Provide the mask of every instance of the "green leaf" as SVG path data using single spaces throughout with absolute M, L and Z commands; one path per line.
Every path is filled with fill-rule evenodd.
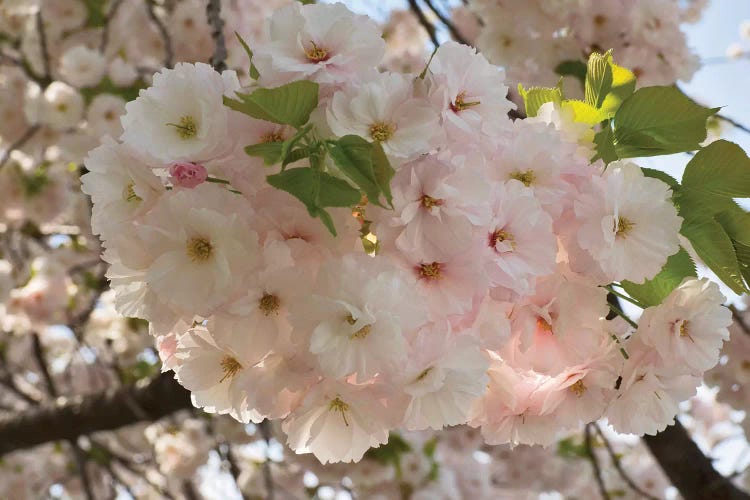
M 738 295 L 748 291 L 744 283 L 737 257 L 732 241 L 721 224 L 711 217 L 697 217 L 691 220 L 685 220 L 682 227 L 681 232 L 691 243 L 697 254 L 710 269 L 728 286 Z
M 303 203 L 312 217 L 318 217 L 335 237 L 336 232 L 332 218 L 323 207 L 348 207 L 356 205 L 360 200 L 360 194 L 358 190 L 352 187 L 347 182 L 313 168 L 304 167 L 284 170 L 277 174 L 267 176 L 267 180 L 270 185 L 294 196 Z
M 235 35 L 248 56 L 250 65 L 249 75 L 253 80 L 257 80 L 260 76 L 259 72 L 255 66 L 252 61 L 254 53 L 246 42 L 239 34 L 236 30 Z
M 327 142 L 329 152 L 336 165 L 342 173 L 352 180 L 367 196 L 370 202 L 381 206 L 379 199 L 381 189 L 375 175 L 373 164 L 373 145 L 361 137 L 354 135 L 347 135 L 335 141 Z
M 379 187 L 390 207 L 392 207 L 392 195 L 390 187 L 391 180 L 395 174 L 395 171 L 391 165 L 380 143 L 373 143 L 372 154 L 372 159 L 374 175 L 377 183 Z
M 311 152 L 310 148 L 298 148 L 294 150 L 289 152 L 284 159 L 282 163 L 282 167 L 286 167 L 288 165 L 305 158 L 309 157 Z
M 571 76 L 577 78 L 583 86 L 586 80 L 587 64 L 579 60 L 567 60 L 569 61 L 564 61 L 557 65 L 554 70 L 559 76 Z
M 674 87 L 664 86 L 642 87 L 625 100 L 617 111 L 613 119 L 613 144 L 618 157 L 625 158 L 662 155 L 699 149 L 706 136 L 706 119 L 716 113 L 719 108 L 708 109 L 695 103 Z
M 361 195 L 359 191 L 343 180 L 326 173 L 321 173 L 320 182 L 321 183 L 318 203 L 319 207 L 351 207 L 359 203 L 361 199 Z
M 528 89 L 524 89 L 522 85 L 519 83 L 518 88 L 519 93 L 524 100 L 526 115 L 530 117 L 536 116 L 540 107 L 547 102 L 552 102 L 561 103 L 562 99 L 562 93 L 560 87 L 549 88 L 537 87 L 532 87 Z
M 278 164 L 282 158 L 282 150 L 283 142 L 279 141 L 280 142 L 269 142 L 246 146 L 244 149 L 247 155 L 259 157 L 263 158 L 264 164 L 268 166 Z
M 618 159 L 614 144 L 614 134 L 611 127 L 611 123 L 607 122 L 600 131 L 595 134 L 594 138 L 594 142 L 596 146 L 596 155 L 591 160 L 592 163 L 598 159 L 602 159 L 606 165 Z
M 279 87 L 267 89 L 262 87 L 249 94 L 236 93 L 240 100 L 224 97 L 224 104 L 233 109 L 255 118 L 282 124 L 287 124 L 299 128 L 306 124 L 311 113 L 318 105 L 318 84 L 305 80 L 300 80 Z
M 608 117 L 599 110 L 586 102 L 578 100 L 566 100 L 562 102 L 562 108 L 567 108 L 572 110 L 574 114 L 574 120 L 577 122 L 585 123 L 589 125 L 595 125 L 608 118 Z
M 733 241 L 736 241 L 744 245 L 750 246 L 750 213 L 746 212 L 732 200 L 727 209 L 716 214 L 716 219 L 722 226 Z
M 733 241 L 740 266 L 741 273 L 747 283 L 750 283 L 750 246 L 734 241 Z
M 628 69 L 615 64 L 610 57 L 609 62 L 612 70 L 613 78 L 611 88 L 604 101 L 601 107 L 602 112 L 610 117 L 614 115 L 621 105 L 623 101 L 632 95 L 635 90 L 636 78 L 633 72 Z
M 584 91 L 585 99 L 585 103 L 597 109 L 601 107 L 605 98 L 610 91 L 613 81 L 613 72 L 610 64 L 611 56 L 611 50 L 604 54 L 593 53 L 589 56 L 585 81 L 585 87 Z
M 696 153 L 687 165 L 682 180 L 683 185 L 688 188 L 727 197 L 750 197 L 750 159 L 747 155 L 737 144 L 724 140 L 717 140 Z
M 271 186 L 284 191 L 294 196 L 302 202 L 306 207 L 309 214 L 313 217 L 317 217 L 318 207 L 317 196 L 320 186 L 320 179 L 311 168 L 295 168 L 293 169 L 288 169 L 277 174 L 270 175 L 266 177 L 267 181 Z
M 376 448 L 370 448 L 365 454 L 365 458 L 375 460 L 383 465 L 396 464 L 400 463 L 400 455 L 410 452 L 412 448 L 400 435 L 394 432 L 391 432 L 387 443 Z
M 680 190 L 680 185 L 677 180 L 668 174 L 662 171 L 654 169 L 641 167 L 644 176 L 658 179 L 667 184 L 672 188 L 673 192 Z
M 588 448 L 582 443 L 577 442 L 576 438 L 568 437 L 558 441 L 556 454 L 561 457 L 566 458 L 585 458 L 589 456 Z
M 299 142 L 303 137 L 305 137 L 312 128 L 312 124 L 308 124 L 300 129 L 298 131 L 295 135 L 288 139 L 284 141 L 282 145 L 281 156 L 282 159 L 286 160 L 289 153 Z M 287 163 L 283 164 L 286 165 Z
M 692 276 L 697 276 L 695 265 L 688 253 L 682 247 L 677 253 L 669 257 L 666 263 L 662 269 L 653 279 L 645 281 L 643 284 L 637 284 L 627 281 L 621 283 L 623 289 L 632 297 L 645 306 L 655 306 L 661 303 L 682 281 L 685 277 Z

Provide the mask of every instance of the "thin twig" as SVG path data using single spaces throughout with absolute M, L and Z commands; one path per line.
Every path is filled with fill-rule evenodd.
M 47 79 L 51 79 L 51 74 L 50 59 L 45 31 L 43 23 L 42 13 L 41 9 L 37 11 L 36 18 L 36 27 L 38 32 L 41 50 L 44 71 L 44 75 Z
M 750 324 L 747 323 L 744 318 L 741 311 L 738 310 L 737 307 L 732 304 L 728 305 L 728 307 L 732 314 L 734 320 L 737 324 L 744 332 L 746 334 L 750 335 Z
M 268 449 L 270 447 L 271 435 L 270 423 L 267 419 L 262 421 L 259 425 L 260 430 L 263 437 L 266 442 L 266 453 L 265 460 L 263 464 L 263 475 L 266 488 L 266 500 L 273 500 L 275 495 L 274 489 L 274 485 L 271 468 L 271 464 Z
M 467 45 L 471 45 L 466 39 L 459 31 L 455 25 L 438 9 L 434 5 L 430 0 L 423 0 L 424 2 L 441 22 L 445 25 L 454 40 L 458 42 Z
M 602 475 L 602 472 L 597 458 L 594 452 L 593 447 L 591 431 L 591 424 L 587 424 L 584 428 L 584 444 L 593 469 L 597 485 L 601 495 L 604 500 L 611 500 L 611 497 L 607 491 Z
M 227 69 L 226 60 L 228 56 L 225 41 L 223 27 L 224 29 L 224 22 L 221 18 L 221 0 L 209 0 L 206 9 L 207 20 L 211 28 L 211 35 L 215 45 L 215 49 L 210 61 L 215 70 L 220 73 Z
M 411 9 L 417 17 L 420 23 L 426 30 L 434 46 L 438 48 L 439 44 L 434 25 L 429 21 L 420 7 L 417 2 L 417 0 L 408 0 L 409 5 Z
M 742 124 L 731 118 L 724 115 L 718 114 L 714 116 L 718 119 L 726 122 L 738 129 L 746 133 L 750 134 L 750 128 Z
M 621 477 L 632 490 L 640 495 L 644 498 L 650 500 L 659 500 L 658 498 L 641 489 L 626 472 L 622 466 L 619 458 L 612 447 L 610 443 L 603 433 L 600 427 L 596 423 L 592 423 L 593 426 L 603 442 L 615 468 L 617 470 Z
M 11 154 L 16 150 L 24 146 L 36 133 L 40 129 L 40 125 L 33 125 L 27 129 L 25 133 L 17 140 L 12 144 L 7 149 L 0 158 L 0 171 L 10 158 Z
M 147 0 L 145 3 L 148 15 L 158 30 L 163 42 L 165 51 L 164 66 L 167 68 L 172 68 L 174 55 L 173 52 L 172 41 L 165 25 L 155 12 L 154 5 L 155 7 L 154 0 Z
M 44 355 L 40 339 L 39 334 L 35 332 L 31 334 L 32 346 L 32 351 L 38 365 L 43 378 L 47 387 L 47 391 L 52 398 L 56 398 L 58 394 L 56 386 L 48 368 Z
M 111 22 L 114 18 L 123 2 L 123 0 L 114 0 L 110 8 L 104 21 L 104 25 L 102 29 L 102 34 L 100 44 L 100 52 L 104 53 L 107 47 L 109 39 L 109 30 Z
M 94 496 L 90 480 L 86 468 L 87 457 L 85 453 L 76 443 L 77 442 L 71 440 L 70 444 L 73 449 L 73 453 L 76 461 L 77 470 L 80 477 L 84 493 L 87 500 L 96 500 L 96 497 Z

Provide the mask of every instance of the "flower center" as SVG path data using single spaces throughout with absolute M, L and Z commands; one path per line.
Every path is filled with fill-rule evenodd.
M 421 197 L 420 202 L 423 207 L 429 209 L 433 207 L 443 205 L 443 199 L 436 199 L 426 194 Z
M 416 381 L 420 381 L 422 380 L 432 371 L 433 367 L 428 367 L 428 368 L 424 370 L 417 376 Z
M 511 233 L 504 230 L 499 229 L 489 234 L 489 246 L 497 250 L 497 244 L 500 243 L 507 242 L 511 248 L 503 251 L 512 251 L 515 247 L 515 241 L 513 236 Z
M 213 247 L 209 240 L 201 237 L 195 237 L 188 240 L 186 247 L 187 247 L 187 254 L 193 262 L 204 262 L 212 256 L 213 251 Z
M 265 143 L 280 142 L 284 141 L 284 137 L 279 133 L 277 132 L 271 132 L 266 134 L 261 137 L 261 143 Z
M 123 197 L 126 202 L 137 201 L 142 201 L 142 199 L 135 193 L 134 188 L 134 182 L 130 182 L 125 188 L 123 192 Z
M 465 91 L 462 91 L 457 95 L 455 99 L 450 105 L 450 109 L 455 112 L 458 112 L 480 104 L 480 101 L 465 102 Z
M 418 266 L 418 271 L 420 276 L 428 280 L 437 280 L 442 278 L 441 272 L 442 264 L 438 262 L 433 262 L 431 263 L 423 263 Z
M 358 330 L 350 335 L 350 339 L 364 339 L 370 334 L 371 330 L 371 325 L 365 325 Z M 350 313 L 346 318 L 346 322 L 350 325 L 354 325 L 357 321 Z
M 57 103 L 56 109 L 61 113 L 65 113 L 68 109 L 68 104 L 63 102 L 58 104 Z
M 348 404 L 343 401 L 338 395 L 337 397 L 330 402 L 329 407 L 329 411 L 336 411 L 340 413 L 343 419 L 346 426 L 348 427 L 349 425 L 347 420 L 346 415 L 350 408 Z
M 384 142 L 391 138 L 395 130 L 395 126 L 389 123 L 380 122 L 376 122 L 370 126 L 369 130 L 371 138 L 375 141 L 380 142 Z
M 587 388 L 583 383 L 582 379 L 576 382 L 569 387 L 570 391 L 574 393 L 577 397 L 581 397 L 587 389 Z
M 679 329 L 679 333 L 680 337 L 687 337 L 689 334 L 688 328 L 689 326 L 689 321 L 685 320 L 680 324 Z
M 224 382 L 226 379 L 230 379 L 236 375 L 242 368 L 242 365 L 234 358 L 230 356 L 225 356 L 220 363 L 224 375 L 219 382 L 220 383 Z
M 265 316 L 269 316 L 272 313 L 278 313 L 280 306 L 280 299 L 275 295 L 264 293 L 259 302 L 259 308 Z
M 187 115 L 181 117 L 179 124 L 171 123 L 166 124 L 175 128 L 177 132 L 181 139 L 189 139 L 195 137 L 197 134 L 197 126 L 195 120 L 192 116 Z
M 537 320 L 537 328 L 544 332 L 547 332 L 552 333 L 553 331 L 552 325 L 546 320 L 542 317 L 538 317 Z
M 330 57 L 328 50 L 322 47 L 318 47 L 315 43 L 311 41 L 312 49 L 305 49 L 305 54 L 307 58 L 310 62 L 317 63 L 323 62 L 329 59 Z
M 536 175 L 533 170 L 527 170 L 522 172 L 520 171 L 515 172 L 510 175 L 510 178 L 517 180 L 523 183 L 527 187 L 534 183 L 536 179 Z
M 614 225 L 613 229 L 616 237 L 626 237 L 630 232 L 635 225 L 635 223 L 626 218 L 622 217 L 618 217 L 618 218 Z

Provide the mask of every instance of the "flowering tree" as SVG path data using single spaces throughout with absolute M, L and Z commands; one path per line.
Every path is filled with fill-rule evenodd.
M 679 413 L 707 451 L 740 429 L 726 404 L 743 410 L 748 314 L 726 303 L 717 283 L 697 274 L 697 261 L 734 292 L 745 293 L 750 282 L 750 216 L 734 199 L 750 197 L 750 160 L 737 144 L 707 138 L 707 126 L 719 110 L 693 102 L 672 83 L 696 70 L 679 23 L 698 17 L 703 4 L 656 0 L 630 9 L 622 2 L 472 2 L 449 13 L 427 0 L 395 13 L 384 26 L 337 3 L 238 1 L 42 0 L 3 3 L 0 145 L 2 248 L 0 375 L 0 491 L 7 497 L 160 498 L 292 497 L 483 498 L 554 491 L 565 496 L 662 498 L 672 484 L 684 498 L 748 498 L 738 485 L 746 474 L 723 477 L 675 417 Z M 681 181 L 631 159 L 689 153 Z M 719 385 L 719 397 L 700 384 Z M 443 30 L 454 39 L 438 43 Z

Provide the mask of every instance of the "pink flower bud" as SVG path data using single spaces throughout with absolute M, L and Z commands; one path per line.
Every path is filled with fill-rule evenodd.
M 193 188 L 202 183 L 207 179 L 208 175 L 206 168 L 203 166 L 198 164 L 187 162 L 179 162 L 171 165 L 169 169 L 170 179 L 175 186 L 189 188 Z

